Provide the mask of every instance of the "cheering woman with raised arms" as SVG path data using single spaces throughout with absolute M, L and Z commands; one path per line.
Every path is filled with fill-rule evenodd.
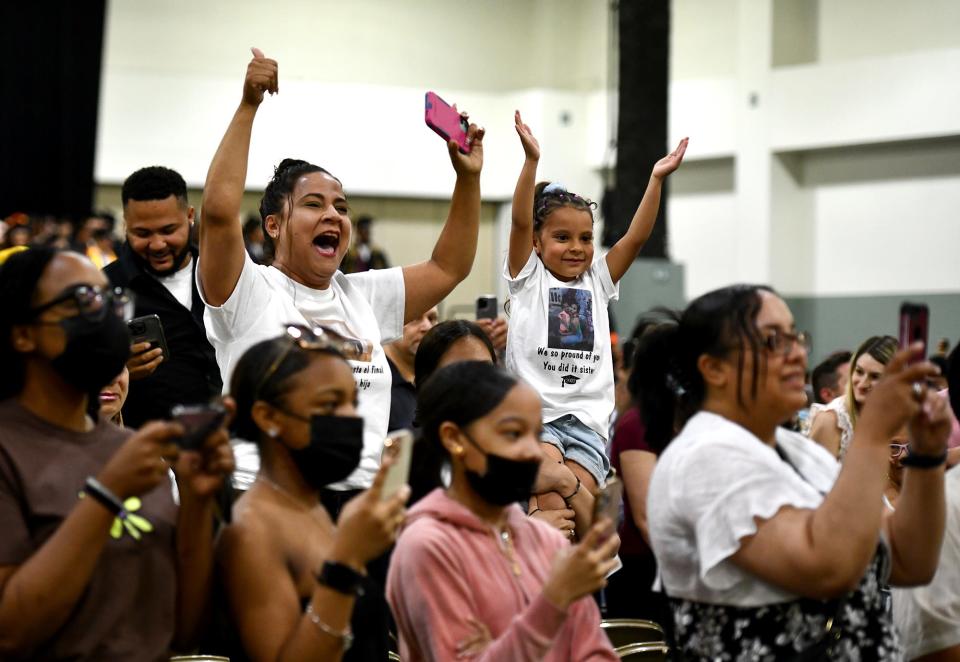
M 350 243 L 351 227 L 346 197 L 341 182 L 323 168 L 300 160 L 283 159 L 265 190 L 260 207 L 265 233 L 274 242 L 276 257 L 272 267 L 257 266 L 246 254 L 239 220 L 253 121 L 265 93 L 279 93 L 278 64 L 253 48 L 254 57 L 248 65 L 241 100 L 210 166 L 204 191 L 200 235 L 199 288 L 207 305 L 207 330 L 227 384 L 238 358 L 256 342 L 276 336 L 283 324 L 294 322 L 332 326 L 344 335 L 371 343 L 372 351 L 361 360 L 352 362 L 359 390 L 359 412 L 364 419 L 364 454 L 359 468 L 345 482 L 333 487 L 350 493 L 371 486 L 387 426 L 390 403 L 391 376 L 381 344 L 400 336 L 404 322 L 416 319 L 444 298 L 470 271 L 476 251 L 479 222 L 483 130 L 471 124 L 468 134 L 472 147 L 469 154 L 460 154 L 455 143 L 447 145 L 457 177 L 448 218 L 429 259 L 416 265 L 344 275 L 338 269 Z

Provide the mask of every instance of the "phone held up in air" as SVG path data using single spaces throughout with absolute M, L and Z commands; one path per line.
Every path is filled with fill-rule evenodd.
M 162 351 L 164 361 L 169 361 L 170 357 L 170 353 L 166 342 L 162 324 L 158 315 L 154 314 L 135 318 L 126 322 L 131 336 L 131 343 L 134 344 L 146 342 L 150 343 L 152 349 L 159 347 Z
M 463 118 L 457 110 L 448 104 L 435 93 L 431 91 L 426 93 L 425 100 L 425 123 L 446 141 L 452 140 L 456 142 L 461 153 L 469 154 L 471 150 L 468 134 L 469 123 Z
M 406 428 L 389 433 L 385 441 L 381 457 L 381 461 L 387 457 L 393 457 L 393 464 L 388 468 L 386 478 L 381 493 L 381 501 L 387 500 L 397 493 L 409 480 L 414 439 L 413 433 Z
M 623 484 L 621 480 L 614 476 L 608 480 L 600 490 L 594 502 L 593 523 L 596 523 L 601 517 L 609 517 L 615 529 L 619 522 L 623 491 Z
M 904 349 L 916 341 L 922 341 L 924 348 L 923 356 L 913 362 L 921 360 L 926 356 L 927 352 L 929 313 L 928 305 L 921 303 L 903 302 L 900 307 L 899 320 L 899 348 Z
M 222 424 L 228 412 L 221 402 L 215 402 L 209 404 L 189 405 L 176 405 L 171 410 L 171 418 L 182 425 L 184 429 L 184 435 L 175 440 L 178 446 L 184 450 L 198 450 L 203 444 L 204 440 Z
M 482 295 L 477 298 L 476 303 L 476 319 L 496 319 L 498 314 L 498 304 L 496 295 Z

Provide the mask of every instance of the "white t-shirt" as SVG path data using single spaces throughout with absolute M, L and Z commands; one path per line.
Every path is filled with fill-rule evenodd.
M 776 442 L 802 476 L 780 458 L 775 449 L 742 427 L 719 415 L 702 411 L 691 418 L 658 459 L 651 480 L 647 502 L 651 546 L 657 558 L 663 588 L 668 596 L 705 603 L 752 607 L 789 601 L 800 597 L 765 582 L 731 562 L 730 558 L 739 548 L 741 539 L 757 532 L 754 518 L 769 519 L 786 505 L 801 509 L 817 509 L 835 482 L 840 466 L 822 446 L 800 434 L 777 428 Z
M 530 257 L 516 278 L 510 278 L 508 260 L 503 268 L 511 299 L 505 366 L 540 392 L 543 404 L 543 419 L 546 423 L 571 413 L 602 437 L 607 439 L 609 418 L 614 408 L 614 388 L 610 332 L 607 304 L 618 297 L 618 285 L 613 283 L 603 254 L 596 255 L 591 267 L 575 280 L 566 282 L 556 279 L 546 268 L 533 250 Z
M 155 277 L 183 307 L 192 311 L 193 297 L 192 278 L 193 280 L 192 258 L 185 264 L 179 270 L 168 276 L 160 277 Z
M 945 479 L 946 505 L 946 518 L 944 538 L 937 571 L 929 585 L 893 590 L 893 619 L 899 630 L 905 647 L 906 659 L 911 659 L 953 646 L 960 645 L 960 467 L 947 471 Z
M 208 338 L 215 349 L 226 393 L 236 363 L 248 348 L 258 342 L 280 336 L 286 323 L 325 324 L 348 336 L 369 341 L 374 346 L 371 362 L 351 361 L 359 393 L 359 412 L 364 420 L 364 450 L 359 468 L 344 482 L 329 486 L 333 489 L 363 489 L 369 487 L 379 466 L 379 457 L 387 431 L 390 406 L 392 379 L 382 344 L 402 336 L 405 301 L 404 280 L 401 267 L 346 275 L 338 271 L 325 291 L 298 284 L 276 268 L 255 264 L 246 253 L 244 266 L 234 291 L 221 307 L 206 305 L 204 320 Z

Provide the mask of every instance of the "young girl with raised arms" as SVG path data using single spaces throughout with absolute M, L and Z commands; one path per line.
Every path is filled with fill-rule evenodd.
M 618 284 L 651 234 L 659 208 L 663 180 L 680 166 L 689 140 L 683 138 L 675 150 L 655 163 L 644 195 L 626 233 L 608 252 L 595 255 L 593 240 L 593 202 L 571 192 L 558 183 L 535 183 L 540 151 L 539 144 L 517 110 L 514 123 L 526 156 L 513 197 L 512 225 L 505 274 L 511 300 L 506 356 L 506 366 L 536 388 L 543 402 L 542 448 L 547 458 L 566 465 L 578 478 L 573 493 L 546 492 L 530 500 L 530 513 L 574 508 L 577 532 L 585 532 L 590 516 L 572 500 L 582 488 L 595 495 L 611 467 L 606 452 L 607 425 L 614 406 L 614 388 L 607 304 L 618 297 Z

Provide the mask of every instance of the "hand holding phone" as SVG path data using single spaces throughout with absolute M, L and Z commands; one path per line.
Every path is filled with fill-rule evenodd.
M 209 404 L 193 405 L 177 405 L 171 409 L 171 418 L 182 425 L 184 429 L 184 435 L 175 441 L 184 450 L 198 450 L 203 444 L 205 439 L 223 424 L 228 411 L 220 401 Z
M 170 354 L 165 338 L 162 324 L 158 315 L 153 314 L 135 318 L 128 321 L 127 324 L 131 337 L 131 344 L 136 344 L 145 342 L 149 342 L 152 349 L 160 348 L 163 356 L 165 360 L 169 360 Z
M 414 436 L 410 430 L 402 429 L 390 433 L 385 440 L 381 457 L 381 461 L 387 457 L 392 457 L 393 463 L 388 469 L 386 478 L 381 491 L 381 502 L 389 499 L 408 483 L 411 466 L 412 451 L 414 442 Z
M 452 140 L 457 143 L 459 151 L 464 154 L 469 154 L 471 150 L 471 144 L 468 138 L 469 123 L 456 109 L 456 107 L 448 104 L 435 93 L 431 91 L 426 93 L 425 100 L 425 123 L 446 141 Z

